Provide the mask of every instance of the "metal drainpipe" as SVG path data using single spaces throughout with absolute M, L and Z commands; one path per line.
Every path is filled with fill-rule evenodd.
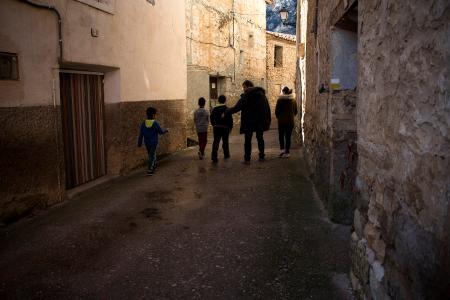
M 63 48 L 62 27 L 62 20 L 61 16 L 59 12 L 54 6 L 47 4 L 36 3 L 30 0 L 21 0 L 21 1 L 30 5 L 38 8 L 50 10 L 55 13 L 58 19 L 58 27 L 59 47 L 59 57 L 58 59 L 60 64 L 64 61 L 63 58 Z
M 235 0 L 233 0 L 232 5 L 232 23 L 233 21 L 232 28 L 232 38 L 233 56 L 234 57 L 233 64 L 233 81 L 235 84 L 236 78 L 236 56 L 235 37 Z

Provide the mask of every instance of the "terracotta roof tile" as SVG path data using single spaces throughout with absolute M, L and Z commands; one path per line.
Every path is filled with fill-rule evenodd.
M 269 31 L 266 31 L 266 33 L 283 39 L 295 42 L 296 40 L 296 35 L 282 33 Z

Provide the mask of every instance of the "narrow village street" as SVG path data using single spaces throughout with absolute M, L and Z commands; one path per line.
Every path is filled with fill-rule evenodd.
M 289 159 L 279 159 L 276 129 L 266 133 L 267 161 L 257 162 L 256 141 L 253 141 L 253 157 L 251 166 L 242 164 L 243 136 L 233 135 L 231 142 L 231 160 L 224 161 L 221 154 L 217 165 L 212 165 L 209 159 L 198 161 L 195 147 L 163 158 L 154 177 L 146 177 L 143 170 L 126 177 L 102 185 L 40 215 L 26 219 L 0 230 L 0 299 L 72 299 L 76 298 L 105 299 L 348 299 L 352 297 L 348 287 L 350 227 L 330 223 L 326 218 L 315 196 L 301 148 L 296 146 Z M 210 140 L 207 150 L 210 154 Z
M 450 0 L 135 0 L 1 0 L 0 5 L 0 299 L 302 299 L 421 300 L 450 299 Z M 213 137 L 227 139 L 231 130 L 231 159 L 224 160 L 222 149 L 211 158 Z M 259 162 L 256 136 L 264 132 L 267 158 Z M 253 133 L 253 157 L 249 165 L 249 135 Z M 206 144 L 206 159 L 200 161 L 197 152 L 203 156 Z

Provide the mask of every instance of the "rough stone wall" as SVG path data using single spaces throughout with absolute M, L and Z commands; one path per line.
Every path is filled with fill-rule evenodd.
M 328 200 L 326 203 L 331 220 L 342 223 L 351 224 L 353 217 L 353 205 L 355 198 L 355 184 L 358 154 L 357 149 L 356 114 L 357 98 L 356 91 L 352 90 L 347 90 L 331 94 L 330 108 L 331 128 L 330 167 L 330 176 Z
M 296 58 L 296 45 L 294 41 L 290 41 L 273 35 L 268 32 L 266 36 L 267 50 L 267 96 L 273 113 L 275 108 L 276 102 L 280 94 L 280 88 L 287 85 L 295 92 Z M 282 67 L 274 67 L 274 50 L 275 46 L 282 46 L 283 50 Z
M 450 250 L 449 245 L 450 221 L 450 139 L 449 135 L 450 121 L 450 70 L 450 2 L 443 0 L 424 1 L 416 0 L 401 1 L 359 1 L 360 24 L 359 59 L 359 100 L 357 108 L 359 164 L 357 186 L 359 194 L 354 220 L 354 243 L 363 255 L 354 255 L 355 264 L 366 268 L 369 272 L 359 272 L 357 268 L 353 268 L 355 286 L 360 288 L 361 294 L 378 299 L 443 299 L 448 297 L 450 289 Z
M 352 283 L 359 298 L 370 299 L 445 299 L 450 291 L 450 217 L 450 180 L 449 165 L 450 148 L 449 131 L 450 114 L 449 81 L 450 43 L 448 38 L 450 31 L 450 2 L 442 0 L 427 1 L 411 0 L 402 1 L 358 0 L 358 82 L 356 108 L 346 105 L 346 99 L 351 103 L 354 95 L 328 93 L 332 65 L 330 53 L 331 27 L 342 15 L 348 1 L 319 1 L 317 28 L 314 23 L 316 1 L 303 0 L 300 4 L 302 21 L 301 43 L 305 43 L 305 58 L 301 60 L 303 92 L 305 147 L 321 197 L 326 199 L 336 187 L 337 169 L 342 168 L 343 160 L 338 157 L 344 153 L 342 149 L 333 156 L 334 147 L 345 147 L 345 143 L 336 143 L 336 136 L 340 136 L 335 118 L 346 109 L 356 110 L 356 119 L 350 118 L 340 127 L 344 129 L 356 120 L 356 134 L 350 130 L 343 131 L 348 142 L 356 137 L 357 165 L 352 165 L 352 172 L 356 169 L 356 176 L 352 184 L 355 190 L 352 241 Z M 322 82 L 326 86 L 319 92 Z
M 315 1 L 302 0 L 299 6 L 300 12 L 297 13 L 301 15 L 301 21 L 299 29 L 300 38 L 297 42 L 304 45 L 304 55 L 300 61 L 301 75 L 303 100 L 302 103 L 303 125 L 304 143 L 305 151 L 314 177 L 320 175 L 320 163 L 322 159 L 319 156 L 320 145 L 326 145 L 326 141 L 321 141 L 321 133 L 326 132 L 326 123 L 319 118 L 319 105 L 323 102 L 318 102 L 318 93 L 316 47 L 316 35 L 312 32 L 315 26 L 316 21 L 315 16 Z M 329 181 L 328 180 L 316 180 L 317 183 Z
M 218 93 L 227 95 L 229 107 L 236 102 L 242 92 L 242 82 L 246 79 L 252 80 L 255 84 L 266 88 L 266 33 L 265 29 L 266 23 L 265 18 L 266 4 L 265 0 L 225 0 L 214 0 L 210 1 L 198 0 L 186 0 L 186 40 L 188 75 L 187 126 L 189 136 L 196 139 L 193 121 L 193 114 L 197 106 L 198 97 L 204 97 L 207 101 L 211 100 L 209 90 L 209 76 L 220 77 Z M 208 106 L 212 108 L 215 104 L 213 100 Z M 235 117 L 235 122 L 239 119 Z
M 355 107 L 356 103 L 355 92 L 349 91 L 331 92 L 330 87 L 333 54 L 331 44 L 331 26 L 337 22 L 347 8 L 342 1 L 337 0 L 331 1 L 319 1 L 318 12 L 316 16 L 316 1 L 300 1 L 299 6 L 301 18 L 299 37 L 300 64 L 303 99 L 302 103 L 304 142 L 306 154 L 309 159 L 313 179 L 316 185 L 319 195 L 324 202 L 331 219 L 341 223 L 351 223 L 351 219 L 353 193 L 349 191 L 348 184 L 354 181 L 354 165 L 349 169 L 349 150 L 348 143 L 353 144 L 356 139 Z M 350 150 L 356 152 L 356 144 Z

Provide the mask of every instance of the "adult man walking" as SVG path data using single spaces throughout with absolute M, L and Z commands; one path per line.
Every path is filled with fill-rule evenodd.
M 257 143 L 258 141 L 259 156 L 259 160 L 263 161 L 265 157 L 264 146 L 263 132 L 270 129 L 271 117 L 270 107 L 264 89 L 260 87 L 254 87 L 253 83 L 249 80 L 245 80 L 242 85 L 244 92 L 235 106 L 227 110 L 225 114 L 232 114 L 241 111 L 241 122 L 240 133 L 245 135 L 245 141 L 244 148 L 245 152 L 244 157 L 244 163 L 249 164 L 251 159 L 252 141 L 253 133 L 256 133 Z

